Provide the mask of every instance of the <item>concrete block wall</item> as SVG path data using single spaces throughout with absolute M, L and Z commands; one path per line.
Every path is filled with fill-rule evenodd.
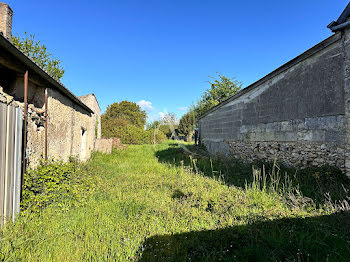
M 345 171 L 350 171 L 350 161 L 347 165 L 348 160 L 346 143 L 350 145 L 349 134 L 350 118 L 348 118 L 350 111 L 350 83 L 348 66 L 350 69 L 349 58 L 350 45 L 348 40 L 349 32 L 337 33 L 243 90 L 199 119 L 199 126 L 201 142 L 205 145 L 212 154 L 220 153 L 247 160 L 261 159 L 270 160 L 279 159 L 291 165 L 302 167 L 329 164 L 337 167 Z
M 345 116 L 344 120 L 345 138 L 344 144 L 345 150 L 345 169 L 348 175 L 350 175 L 350 29 L 346 29 L 343 36 L 342 41 L 343 49 L 344 57 L 343 55 L 344 63 L 344 98 Z

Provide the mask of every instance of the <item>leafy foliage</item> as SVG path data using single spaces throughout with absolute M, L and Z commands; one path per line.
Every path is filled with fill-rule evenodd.
M 42 68 L 47 71 L 50 75 L 59 80 L 63 77 L 65 71 L 62 66 L 62 61 L 56 58 L 48 51 L 46 46 L 39 41 L 35 39 L 35 34 L 30 34 L 28 35 L 25 31 L 25 35 L 23 37 L 17 36 L 12 36 L 12 43 L 20 50 L 26 55 L 32 59 Z
M 22 210 L 26 210 L 26 212 L 38 212 L 50 205 L 58 205 L 63 209 L 71 208 L 73 206 L 79 206 L 85 204 L 88 196 L 97 188 L 93 181 L 93 178 L 82 165 L 73 159 L 67 163 L 52 161 L 54 160 L 45 163 L 43 162 L 36 170 L 30 170 L 25 174 L 24 179 L 23 198 L 21 202 Z M 70 203 L 70 206 L 63 206 L 63 203 Z
M 159 130 L 166 135 L 166 136 L 169 140 L 174 134 L 174 132 L 176 128 L 176 126 L 171 125 L 167 125 L 163 124 L 159 126 Z
M 116 119 L 122 119 L 126 121 L 127 123 L 135 126 L 140 128 L 144 128 L 146 121 L 147 116 L 146 111 L 142 110 L 140 106 L 133 102 L 127 101 L 123 101 L 119 103 L 118 102 L 114 103 L 113 104 L 108 106 L 106 111 L 102 116 L 102 124 L 104 128 L 108 127 L 110 125 L 109 121 L 113 121 Z
M 105 137 L 115 137 L 120 138 L 122 143 L 127 144 L 149 144 L 154 142 L 153 138 L 154 134 L 149 130 L 144 130 L 144 126 L 146 122 L 146 118 L 147 116 L 145 111 L 140 109 L 142 108 L 135 103 L 127 101 L 121 101 L 123 102 L 113 104 L 107 107 L 106 113 L 101 116 L 102 128 L 102 135 Z M 160 131 L 156 137 L 157 143 L 164 141 L 165 135 Z
M 165 113 L 165 117 L 164 115 L 161 120 L 160 120 L 163 125 L 169 125 L 176 126 L 178 121 L 176 117 L 175 113 L 167 113 L 166 115 Z
M 130 124 L 129 124 L 122 126 L 123 125 L 113 127 L 113 135 L 116 137 L 120 138 L 122 143 L 125 144 L 132 144 L 136 145 L 147 144 L 152 144 L 154 141 L 154 129 L 145 130 Z M 166 137 L 163 132 L 162 133 L 159 129 L 156 133 L 156 141 L 154 142 L 158 143 L 163 142 L 166 138 Z
M 123 144 L 133 144 L 137 145 L 144 144 L 152 144 L 154 141 L 154 128 L 152 128 L 145 130 L 129 123 L 126 119 L 113 119 L 113 118 L 106 121 L 102 121 L 102 135 L 105 137 L 115 137 L 119 138 Z M 159 130 L 156 135 L 156 143 L 160 143 L 164 141 L 166 137 L 164 133 Z
M 116 137 L 120 138 L 122 130 L 127 128 L 130 124 L 127 120 L 118 118 L 112 118 L 106 119 L 103 115 L 101 118 L 102 132 L 102 136 L 105 137 Z
M 161 120 L 161 125 L 160 123 L 159 129 L 165 134 L 168 139 L 172 137 L 174 135 L 178 125 L 178 119 L 177 119 L 175 114 L 173 113 L 167 113 Z
M 211 163 L 208 158 L 197 159 L 198 155 L 190 155 L 172 141 L 154 147 L 149 145 L 129 146 L 127 150 L 115 151 L 111 154 L 94 154 L 81 175 L 91 177 L 96 188 L 86 199 L 86 204 L 78 206 L 74 204 L 78 199 L 60 198 L 61 189 L 56 190 L 57 195 L 51 203 L 37 212 L 27 212 L 21 215 L 13 225 L 10 221 L 0 232 L 0 261 L 197 261 L 348 261 L 350 256 L 349 245 L 349 237 L 350 217 L 348 211 L 336 214 L 325 208 L 317 208 L 311 205 L 295 207 L 289 205 L 285 194 L 280 194 L 280 190 L 268 190 L 264 177 L 252 179 L 251 166 L 225 166 L 223 162 L 218 163 L 215 158 Z M 245 186 L 227 186 L 226 177 L 231 176 L 232 181 L 239 177 L 243 169 L 250 178 Z M 284 180 L 269 179 L 280 185 L 285 184 Z M 85 197 L 85 188 L 81 187 L 79 194 Z M 193 145 L 185 143 L 181 145 L 192 149 Z M 49 173 L 53 167 L 46 167 Z M 62 213 L 62 206 L 67 207 Z M 66 175 L 66 171 L 59 168 Z
M 146 138 L 145 143 L 148 144 L 158 143 L 157 144 L 164 142 L 167 138 L 167 137 L 161 130 L 155 129 L 149 129 L 145 131 L 147 135 Z
M 194 110 L 197 116 L 202 115 L 217 105 L 221 102 L 227 99 L 238 92 L 241 89 L 242 85 L 241 83 L 233 78 L 229 78 L 218 73 L 217 72 L 218 78 L 211 77 L 214 81 L 208 81 L 210 85 L 210 88 L 206 90 L 199 100 L 195 106 Z
M 147 124 L 146 129 L 158 129 L 163 133 L 165 134 L 168 139 L 169 139 L 173 136 L 177 129 L 178 125 L 178 119 L 177 119 L 175 114 L 173 113 L 169 113 L 167 114 L 159 120 L 156 120 L 151 123 Z
M 196 116 L 195 118 L 195 113 L 194 111 L 190 111 L 181 117 L 178 128 L 179 133 L 184 135 L 187 137 L 193 134 L 193 131 L 195 126 Z
M 155 120 L 155 121 L 147 123 L 146 125 L 146 129 L 148 130 L 150 129 L 154 129 L 159 127 L 161 123 L 160 120 Z
M 209 158 L 197 159 L 198 154 L 190 155 L 183 150 L 182 146 L 203 150 L 188 143 L 179 144 L 170 141 L 154 147 L 149 145 L 129 146 L 127 150 L 115 151 L 111 154 L 96 153 L 86 166 L 76 167 L 74 174 L 83 170 L 82 177 L 88 176 L 96 187 L 92 194 L 88 194 L 85 205 L 75 205 L 79 199 L 54 197 L 50 204 L 36 212 L 27 212 L 19 217 L 15 223 L 8 222 L 0 233 L 0 261 L 190 261 L 348 261 L 350 256 L 349 241 L 350 216 L 348 211 L 336 214 L 324 207 L 318 208 L 314 206 L 290 206 L 284 194 L 280 194 L 278 190 L 265 190 L 265 178 L 252 179 L 251 165 L 237 166 L 230 162 L 219 162 L 215 159 L 211 162 Z M 242 187 L 236 185 L 237 177 L 241 177 L 242 172 L 251 178 Z M 338 175 L 334 174 L 332 182 L 338 181 L 338 188 L 344 180 L 337 180 Z M 86 190 L 82 186 L 79 194 L 85 198 Z M 232 181 L 231 187 L 227 182 L 228 175 Z M 313 182 L 309 188 L 318 189 Z M 329 176 L 332 171 L 328 170 L 324 180 Z M 46 167 L 45 171 L 51 172 L 52 167 Z M 57 188 L 56 193 L 67 191 Z M 279 185 L 285 184 L 284 180 L 280 179 Z M 66 182 L 55 185 L 65 186 Z M 320 175 L 313 178 L 319 180 Z
M 194 105 L 192 105 L 190 110 L 184 115 L 182 117 L 179 122 L 178 131 L 179 133 L 184 135 L 189 138 L 193 134 L 197 119 L 211 109 L 217 105 L 221 102 L 227 99 L 238 92 L 241 88 L 242 84 L 233 78 L 229 78 L 218 73 L 217 72 L 218 78 L 211 77 L 214 81 L 208 81 L 210 88 L 205 91 L 198 102 Z

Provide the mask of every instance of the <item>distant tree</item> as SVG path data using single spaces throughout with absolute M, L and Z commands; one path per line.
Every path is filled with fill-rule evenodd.
M 171 138 L 174 134 L 175 136 L 175 129 L 177 129 L 178 124 L 178 120 L 175 114 L 173 113 L 167 113 L 160 121 L 159 129 L 168 137 L 166 138 Z
M 176 128 L 176 126 L 174 126 L 166 124 L 161 124 L 158 129 L 165 134 L 168 139 L 172 137 L 174 135 L 174 131 Z
M 167 114 L 163 116 L 161 120 L 160 120 L 162 124 L 165 124 L 174 125 L 174 126 L 178 124 L 178 120 L 175 114 L 176 113 L 167 113 Z
M 195 106 L 194 110 L 197 116 L 202 115 L 217 105 L 221 102 L 227 99 L 238 92 L 241 89 L 242 85 L 241 83 L 233 78 L 229 78 L 218 73 L 217 72 L 218 78 L 212 77 L 213 81 L 208 81 L 210 85 L 210 88 L 206 90 L 199 100 Z
M 146 127 L 147 130 L 153 129 L 154 130 L 159 130 L 163 133 L 165 134 L 168 139 L 175 135 L 178 124 L 178 120 L 175 114 L 173 113 L 168 113 L 160 119 L 147 124 Z
M 152 122 L 146 124 L 146 130 L 154 129 L 159 127 L 160 125 L 160 121 L 158 120 L 156 120 Z
M 102 124 L 105 128 L 109 125 L 113 125 L 113 121 L 117 119 L 122 119 L 129 123 L 130 124 L 143 129 L 146 123 L 146 120 L 147 116 L 146 111 L 142 110 L 140 106 L 133 102 L 127 101 L 123 101 L 119 103 L 117 102 L 112 104 L 108 106 L 106 111 L 102 116 Z
M 55 58 L 47 49 L 45 45 L 41 44 L 41 42 L 35 39 L 35 35 L 28 35 L 25 31 L 25 36 L 23 37 L 16 36 L 12 36 L 12 43 L 20 50 L 25 54 L 32 59 L 42 68 L 47 71 L 50 75 L 59 80 L 63 77 L 65 71 L 64 70 L 61 64 L 61 60 Z
M 192 110 L 191 110 L 181 117 L 180 122 L 179 120 L 178 131 L 179 133 L 184 135 L 188 138 L 186 139 L 190 141 L 194 131 L 196 120 L 196 115 L 194 111 Z

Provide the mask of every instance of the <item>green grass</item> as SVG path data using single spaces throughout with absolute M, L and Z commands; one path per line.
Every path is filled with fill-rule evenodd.
M 97 154 L 84 166 L 85 181 L 94 182 L 94 187 L 87 194 L 74 192 L 75 197 L 61 198 L 37 212 L 25 212 L 14 224 L 8 223 L 0 234 L 0 260 L 7 261 L 350 261 L 350 255 L 350 215 L 346 212 L 334 214 L 332 209 L 318 200 L 318 204 L 304 197 L 296 196 L 293 189 L 281 190 L 283 183 L 275 183 L 276 188 L 270 185 L 274 183 L 268 178 L 264 187 L 264 174 L 257 171 L 254 181 L 250 165 L 236 163 L 238 169 L 227 172 L 229 165 L 219 160 L 213 160 L 211 165 L 208 158 L 195 155 L 191 155 L 172 142 L 168 142 L 154 147 L 150 145 L 129 146 L 127 150 L 115 151 L 111 155 Z M 84 203 L 77 205 L 71 202 L 79 202 L 79 195 L 84 195 Z

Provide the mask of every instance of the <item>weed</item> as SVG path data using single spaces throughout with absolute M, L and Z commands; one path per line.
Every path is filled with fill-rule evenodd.
M 109 155 L 96 153 L 87 164 L 75 163 L 51 163 L 29 173 L 26 178 L 27 201 L 22 206 L 23 213 L 14 224 L 9 221 L 0 233 L 0 261 L 347 261 L 350 256 L 349 241 L 350 217 L 348 211 L 335 213 L 333 209 L 310 204 L 304 195 L 302 183 L 298 188 L 293 174 L 286 177 L 282 167 L 276 164 L 274 170 L 267 165 L 263 167 L 256 165 L 254 171 L 251 165 L 197 156 L 191 158 L 172 141 L 154 146 L 149 145 L 129 146 L 127 150 L 115 151 Z M 339 176 L 329 173 L 334 186 Z

